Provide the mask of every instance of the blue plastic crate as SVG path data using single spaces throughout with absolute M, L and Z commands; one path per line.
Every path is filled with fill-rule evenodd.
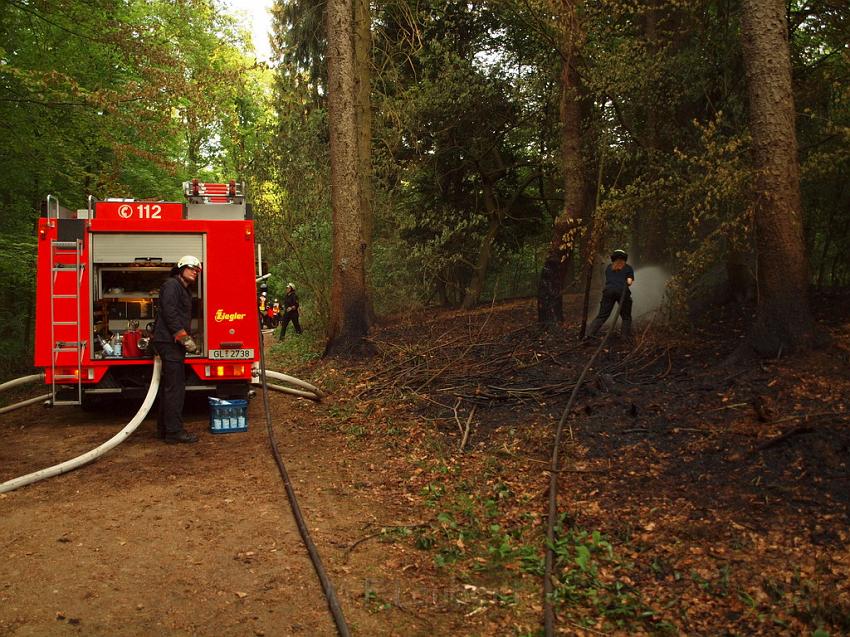
M 247 414 L 248 406 L 248 401 L 243 399 L 225 400 L 209 397 L 210 413 L 210 432 L 214 434 L 222 434 L 248 431 L 248 418 Z

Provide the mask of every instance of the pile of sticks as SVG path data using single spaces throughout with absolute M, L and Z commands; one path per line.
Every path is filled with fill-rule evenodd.
M 497 403 L 509 405 L 543 401 L 551 397 L 568 393 L 574 388 L 577 372 L 586 357 L 580 344 L 557 335 L 547 335 L 534 325 L 499 333 L 491 327 L 489 314 L 479 326 L 471 322 L 447 331 L 439 331 L 433 324 L 428 338 L 419 337 L 411 342 L 403 342 L 402 338 L 389 340 L 371 339 L 381 356 L 359 396 L 413 395 L 449 407 L 458 400 L 480 406 Z M 609 360 L 596 372 L 616 376 L 622 374 L 627 381 L 637 384 L 650 381 L 661 373 L 669 372 L 669 355 L 668 350 L 653 348 L 641 342 L 623 355 L 615 355 L 616 360 Z

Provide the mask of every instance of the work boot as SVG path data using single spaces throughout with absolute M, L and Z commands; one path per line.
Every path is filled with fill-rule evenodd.
M 589 339 L 595 337 L 603 325 L 605 321 L 598 318 L 596 318 L 590 325 L 587 330 L 585 338 Z
M 181 443 L 190 444 L 198 441 L 198 436 L 184 430 L 179 432 L 166 434 L 164 440 L 168 444 L 176 444 Z

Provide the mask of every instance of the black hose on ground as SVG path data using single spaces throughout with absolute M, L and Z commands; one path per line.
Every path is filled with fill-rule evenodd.
M 316 547 L 313 542 L 301 511 L 284 463 L 277 447 L 272 424 L 267 385 L 263 335 L 261 325 L 260 334 L 260 364 L 261 382 L 263 389 L 263 400 L 267 427 L 271 449 L 282 479 L 295 521 L 321 584 L 340 637 L 350 637 L 350 632 L 339 603 L 333 585 L 327 575 Z
M 603 348 L 614 329 L 620 316 L 622 306 L 628 286 L 624 286 L 611 327 L 607 332 L 580 374 L 557 426 L 553 445 L 549 479 L 549 503 L 547 526 L 547 536 L 544 573 L 544 621 L 545 637 L 554 637 L 554 617 L 552 575 L 554 560 L 554 532 L 557 515 L 557 501 L 559 449 L 562 430 L 567 417 L 571 411 L 578 393 L 590 368 Z

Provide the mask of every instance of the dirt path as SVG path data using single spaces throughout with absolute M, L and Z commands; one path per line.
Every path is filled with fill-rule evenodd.
M 0 497 L 0 635 L 39 635 L 75 633 L 90 635 L 335 635 L 320 588 L 291 515 L 268 445 L 260 400 L 254 400 L 249 411 L 251 427 L 248 433 L 214 436 L 206 433 L 206 412 L 197 409 L 188 416 L 188 428 L 202 435 L 197 445 L 164 445 L 154 438 L 155 423 L 150 418 L 124 443 L 94 464 Z M 369 590 L 390 584 L 408 589 L 396 571 L 393 550 L 367 540 L 349 554 L 348 547 L 379 524 L 406 522 L 407 509 L 375 500 L 375 463 L 346 452 L 347 436 L 317 428 L 315 412 L 325 407 L 275 394 L 272 403 L 279 445 L 305 515 L 355 634 L 429 634 L 431 627 L 411 613 L 400 610 L 373 615 Z M 73 457 L 111 436 L 132 414 L 91 416 L 73 408 L 49 410 L 34 406 L 9 415 L 0 428 L 0 481 Z

